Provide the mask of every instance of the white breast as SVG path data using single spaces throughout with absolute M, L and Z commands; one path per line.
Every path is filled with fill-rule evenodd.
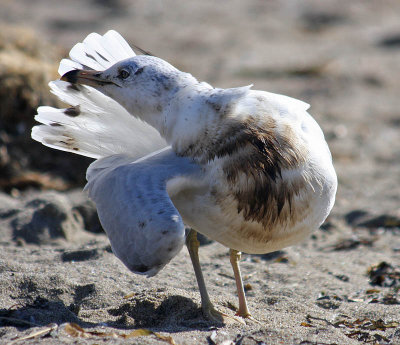
M 250 194 L 253 189 L 255 198 L 260 198 L 258 189 L 252 187 L 264 179 L 252 178 L 254 171 L 243 170 L 238 176 L 234 185 L 227 183 L 227 166 L 233 164 L 232 170 L 241 169 L 241 164 L 248 164 L 249 157 L 253 154 L 252 148 L 238 149 L 222 157 L 216 157 L 202 166 L 206 171 L 206 182 L 202 183 L 208 186 L 206 190 L 202 188 L 201 193 L 195 188 L 176 188 L 172 199 L 186 224 L 230 248 L 249 253 L 264 253 L 280 249 L 298 242 L 320 226 L 330 212 L 334 202 L 337 184 L 336 174 L 332 165 L 331 156 L 320 127 L 306 111 L 308 104 L 287 97 L 258 91 L 251 91 L 251 93 L 235 106 L 233 113 L 228 114 L 228 118 L 245 122 L 250 118 L 257 123 L 256 129 L 274 123 L 276 136 L 281 140 L 288 140 L 287 135 L 293 135 L 293 148 L 301 150 L 299 156 L 293 155 L 294 159 L 301 156 L 302 161 L 295 167 L 292 162 L 281 170 L 281 178 L 277 178 L 275 186 L 271 188 L 270 183 L 264 183 L 265 188 L 261 193 L 278 193 L 278 198 L 265 198 L 269 203 L 264 204 L 264 208 L 276 208 L 275 202 L 279 202 L 279 193 L 291 193 L 287 189 L 297 190 L 291 194 L 290 203 L 287 198 L 276 222 L 263 221 L 262 217 L 247 217 L 238 200 L 238 195 L 248 198 L 248 202 L 252 204 L 251 195 L 241 192 L 249 188 Z M 238 131 L 241 126 L 234 126 L 234 132 L 225 131 L 228 138 L 233 136 L 239 141 L 243 139 Z M 244 131 L 250 130 L 254 127 L 244 126 Z M 262 207 L 259 212 L 265 212 Z

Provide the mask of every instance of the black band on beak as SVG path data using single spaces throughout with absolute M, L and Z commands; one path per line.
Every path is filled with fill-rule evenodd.
M 60 80 L 69 82 L 74 84 L 78 82 L 78 73 L 82 71 L 78 70 L 71 70 L 63 75 L 60 79 Z
M 114 84 L 113 82 L 103 77 L 102 72 L 91 70 L 80 70 L 76 69 L 68 72 L 63 75 L 60 80 L 72 83 L 73 84 L 80 84 L 95 87 L 101 86 L 107 84 Z

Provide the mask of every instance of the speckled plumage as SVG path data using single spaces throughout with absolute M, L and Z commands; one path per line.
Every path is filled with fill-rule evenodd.
M 39 108 L 35 119 L 44 124 L 33 129 L 32 137 L 48 146 L 98 159 L 88 168 L 86 189 L 97 205 L 100 219 L 110 239 L 114 252 L 133 272 L 150 276 L 155 274 L 176 255 L 184 243 L 184 226 L 189 226 L 232 249 L 252 253 L 266 253 L 297 243 L 322 224 L 333 206 L 337 183 L 330 153 L 322 132 L 315 120 L 307 113 L 308 105 L 292 98 L 261 91 L 253 91 L 250 86 L 231 89 L 216 89 L 206 83 L 200 83 L 191 75 L 180 71 L 161 59 L 149 56 L 136 56 L 123 39 L 112 31 L 103 36 L 92 34 L 83 42 L 72 49 L 69 60 L 63 60 L 59 68 L 63 80 L 50 83 L 53 92 L 73 107 L 67 109 Z M 69 72 L 74 69 L 83 71 Z

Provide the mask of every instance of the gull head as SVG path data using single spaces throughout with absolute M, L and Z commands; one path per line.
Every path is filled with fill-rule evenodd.
M 61 80 L 76 84 L 87 85 L 94 88 L 113 99 L 124 107 L 129 113 L 142 119 L 157 128 L 159 128 L 161 120 L 161 115 L 171 100 L 178 91 L 186 86 L 196 84 L 197 80 L 192 75 L 180 71 L 162 59 L 152 56 L 140 55 L 119 62 L 104 71 L 98 71 L 85 69 L 81 70 L 77 69 L 69 71 L 62 76 Z

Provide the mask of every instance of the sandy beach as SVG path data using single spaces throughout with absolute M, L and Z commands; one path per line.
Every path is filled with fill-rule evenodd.
M 278 1 L 158 1 L 96 0 L 87 1 L 5 0 L 0 5 L 0 344 L 182 344 L 239 345 L 285 344 L 306 345 L 363 344 L 400 344 L 400 3 L 396 1 Z M 243 255 L 241 265 L 249 307 L 256 322 L 221 325 L 206 321 L 201 313 L 199 292 L 186 247 L 156 277 L 148 279 L 131 273 L 114 255 L 98 220 L 95 207 L 81 191 L 85 183 L 85 171 L 91 159 L 53 150 L 32 141 L 30 133 L 38 105 L 61 105 L 49 92 L 47 83 L 57 77 L 58 61 L 67 55 L 70 48 L 91 32 L 105 33 L 109 28 L 119 31 L 127 40 L 216 87 L 234 87 L 254 84 L 253 88 L 288 95 L 311 104 L 310 112 L 322 127 L 331 150 L 339 181 L 336 203 L 324 225 L 303 243 L 266 255 Z M 227 247 L 205 240 L 200 249 L 200 259 L 211 299 L 219 310 L 233 316 L 238 306 L 235 284 Z

